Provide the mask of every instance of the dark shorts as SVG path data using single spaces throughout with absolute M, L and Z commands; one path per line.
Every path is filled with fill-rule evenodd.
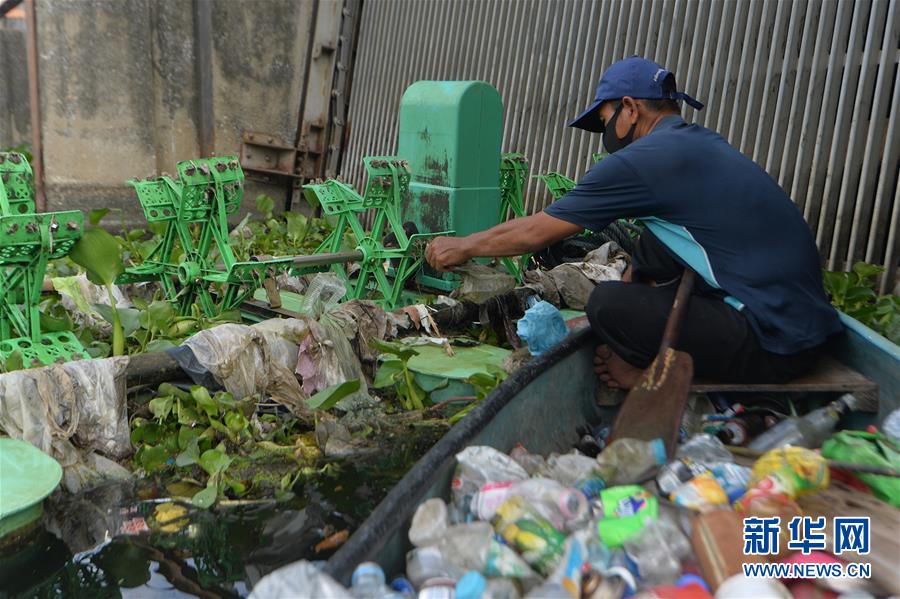
M 653 234 L 646 230 L 641 236 L 632 256 L 632 283 L 614 281 L 598 283 L 590 296 L 586 311 L 593 330 L 615 353 L 634 366 L 646 368 L 657 354 L 662 335 L 684 267 Z M 675 348 L 688 353 L 693 357 L 695 376 L 725 382 L 754 383 L 771 383 L 784 382 L 809 371 L 822 351 L 820 347 L 789 355 L 776 354 L 762 348 L 750 324 L 743 314 L 723 301 L 721 292 L 710 287 L 698 277 Z M 649 280 L 655 282 L 656 286 L 648 285 Z

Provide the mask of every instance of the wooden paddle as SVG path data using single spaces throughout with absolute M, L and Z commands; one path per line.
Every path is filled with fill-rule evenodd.
M 647 369 L 643 372 L 636 385 L 630 390 L 613 423 L 610 440 L 621 438 L 632 438 L 644 440 L 663 439 L 668 456 L 673 456 L 677 442 L 679 429 L 693 375 L 693 364 L 691 355 L 672 349 L 676 342 L 693 287 L 695 274 L 690 268 L 685 268 L 664 331 L 658 355 Z

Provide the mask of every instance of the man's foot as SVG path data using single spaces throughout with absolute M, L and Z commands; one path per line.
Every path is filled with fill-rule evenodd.
M 594 359 L 594 371 L 602 381 L 612 388 L 629 389 L 635 385 L 643 371 L 628 363 L 612 351 L 608 345 L 602 344 L 597 347 Z

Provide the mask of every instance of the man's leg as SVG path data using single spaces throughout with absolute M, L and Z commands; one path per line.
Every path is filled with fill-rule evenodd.
M 742 314 L 719 298 L 694 294 L 689 302 L 676 349 L 689 353 L 693 357 L 695 376 L 727 382 L 780 382 L 797 376 L 812 365 L 818 352 L 812 351 L 792 356 L 781 356 L 763 350 L 747 320 Z M 596 286 L 589 299 L 586 310 L 591 326 L 602 342 L 595 361 L 600 377 L 615 387 L 630 388 L 642 370 L 648 366 L 656 355 L 677 288 L 676 283 L 658 287 L 635 283 L 603 282 Z

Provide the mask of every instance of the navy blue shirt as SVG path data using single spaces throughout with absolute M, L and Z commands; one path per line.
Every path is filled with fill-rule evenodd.
M 819 345 L 829 335 L 843 330 L 837 314 L 824 293 L 819 254 L 809 228 L 792 200 L 762 168 L 728 144 L 720 135 L 697 125 L 688 125 L 678 115 L 663 118 L 650 133 L 595 164 L 570 192 L 545 209 L 546 214 L 597 232 L 618 218 L 631 217 L 641 220 L 667 247 L 711 286 L 728 294 L 723 300 L 745 313 L 763 348 L 774 353 L 790 354 Z

